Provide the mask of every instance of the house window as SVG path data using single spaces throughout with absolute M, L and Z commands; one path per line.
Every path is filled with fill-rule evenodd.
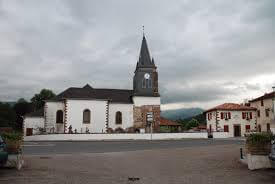
M 119 110 L 117 113 L 116 111 L 116 124 L 122 124 L 122 114 Z
M 257 111 L 257 116 L 260 117 L 260 110 Z
M 208 120 L 211 120 L 212 118 L 212 113 L 208 113 L 207 117 L 208 115 Z
M 249 114 L 250 115 L 250 119 L 252 119 L 253 115 L 251 111 Z
M 258 125 L 258 132 L 261 132 L 261 125 Z
M 58 110 L 56 113 L 56 123 L 63 123 L 63 111 L 62 110 Z
M 85 109 L 83 112 L 83 123 L 85 124 L 89 124 L 91 119 L 91 113 L 89 109 Z
M 224 114 L 225 113 L 221 112 L 221 119 L 224 119 Z
M 269 109 L 265 109 L 266 118 L 267 117 L 269 117 Z
M 264 102 L 262 98 L 261 102 L 261 106 L 264 106 Z
M 224 132 L 229 132 L 229 126 L 228 125 L 224 125 Z
M 245 128 L 247 133 L 248 132 L 250 131 L 250 125 L 246 125 Z

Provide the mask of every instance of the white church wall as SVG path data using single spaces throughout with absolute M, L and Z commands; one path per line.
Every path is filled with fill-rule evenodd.
M 110 103 L 109 108 L 109 128 L 111 128 L 114 130 L 119 127 L 123 128 L 124 129 L 128 128 L 133 126 L 133 104 L 120 104 Z M 116 121 L 116 112 L 119 111 L 122 113 L 122 124 L 118 125 L 117 125 L 115 121 Z
M 76 141 L 97 140 L 152 140 L 158 140 L 177 139 L 190 138 L 195 139 L 197 138 L 202 139 L 200 138 L 207 139 L 208 137 L 208 133 L 206 132 L 201 132 L 197 133 L 158 133 L 152 134 L 152 138 L 150 134 L 127 134 L 129 133 L 121 134 L 58 134 L 42 135 L 30 136 L 24 137 L 24 141 Z
M 63 121 L 65 118 L 65 107 L 64 102 L 55 102 L 47 101 L 45 105 L 45 127 L 47 132 L 56 132 L 63 133 L 64 131 L 64 124 L 56 124 L 56 114 L 58 110 L 62 110 L 63 112 Z
M 140 107 L 138 106 L 149 105 L 159 105 L 161 104 L 160 97 L 148 97 L 138 96 L 134 96 L 133 99 L 134 105 Z
M 95 100 L 67 100 L 67 132 L 70 125 L 72 126 L 72 130 L 74 131 L 76 129 L 78 133 L 85 132 L 86 132 L 86 128 L 87 130 L 88 128 L 90 133 L 99 133 L 106 132 L 106 115 L 107 101 Z M 83 112 L 85 109 L 89 109 L 91 113 L 91 120 L 90 124 L 83 124 Z
M 26 132 L 27 128 L 31 128 L 34 135 L 40 133 L 39 128 L 44 128 L 44 121 L 45 123 L 44 117 L 25 117 L 24 120 L 24 134 L 26 137 Z

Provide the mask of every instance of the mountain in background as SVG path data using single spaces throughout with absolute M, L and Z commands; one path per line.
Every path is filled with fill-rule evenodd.
M 168 119 L 172 120 L 187 119 L 192 117 L 197 116 L 203 113 L 204 110 L 200 108 L 182 108 L 180 109 L 170 110 L 166 110 L 161 112 L 161 116 Z

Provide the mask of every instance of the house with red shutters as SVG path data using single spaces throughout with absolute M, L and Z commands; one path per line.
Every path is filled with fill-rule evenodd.
M 271 132 L 275 133 L 275 115 L 274 111 L 275 107 L 275 87 L 274 87 L 272 92 L 267 93 L 257 98 L 251 100 L 249 103 L 251 107 L 257 108 L 257 129 L 260 133 L 262 131 L 267 132 L 271 131 Z
M 235 137 L 244 136 L 245 133 L 248 132 L 256 130 L 257 125 L 256 122 L 256 108 L 247 106 L 241 104 L 229 103 L 226 103 L 219 105 L 208 110 L 204 112 L 206 114 L 207 128 L 208 132 L 212 133 L 213 132 L 228 132 L 230 137 Z

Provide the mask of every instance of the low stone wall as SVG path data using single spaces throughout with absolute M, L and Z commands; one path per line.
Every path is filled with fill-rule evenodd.
M 208 138 L 208 134 L 206 132 L 202 132 L 200 133 L 158 133 L 152 134 L 152 135 L 148 133 L 144 134 L 127 134 L 129 133 L 123 134 L 54 134 L 42 135 L 26 136 L 24 137 L 24 141 L 83 141 L 92 140 L 90 141 L 97 140 L 152 140 L 159 140 L 176 139 L 191 138 L 195 139 L 202 138 Z
M 213 132 L 213 138 L 229 138 L 230 136 L 231 135 L 227 132 Z

